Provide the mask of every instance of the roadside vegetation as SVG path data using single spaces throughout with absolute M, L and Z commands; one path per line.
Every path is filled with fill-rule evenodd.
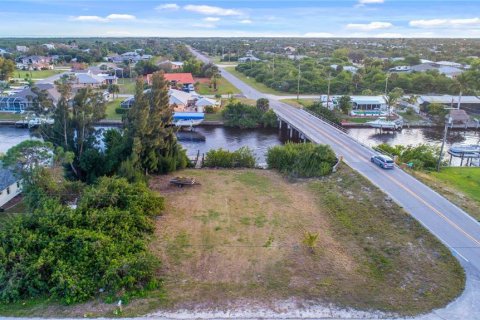
M 240 93 L 240 91 L 227 80 L 222 77 L 218 78 L 218 79 L 199 82 L 196 86 L 196 92 L 201 95 L 228 95 Z
M 222 113 L 226 125 L 243 129 L 261 127 L 277 127 L 277 118 L 273 110 L 269 109 L 269 103 L 267 99 L 258 99 L 255 107 L 248 104 L 234 101 L 230 102 L 223 108 Z
M 437 166 L 438 157 L 440 152 L 438 148 L 424 144 L 419 145 L 415 146 L 407 146 L 399 145 L 391 146 L 387 144 L 381 144 L 374 148 L 396 158 L 398 164 L 407 164 L 409 168 L 416 170 L 435 170 Z
M 259 91 L 263 93 L 265 93 L 277 95 L 286 95 L 287 93 L 279 91 L 269 87 L 262 83 L 255 80 L 255 78 L 249 77 L 242 73 L 238 71 L 237 71 L 236 67 L 231 66 L 233 67 L 225 67 L 224 69 L 226 70 L 241 80 L 254 88 Z
M 413 172 L 414 176 L 428 185 L 474 217 L 474 218 L 480 222 L 480 168 L 468 167 L 444 167 L 438 172 L 434 171 L 426 172 Z
M 213 149 L 207 152 L 204 163 L 204 167 L 217 168 L 254 168 L 256 164 L 256 160 L 252 150 L 247 147 L 243 147 L 235 151 L 230 151 L 222 149 Z
M 281 146 L 275 146 L 269 149 L 267 153 L 267 164 L 270 169 L 275 169 L 284 174 L 294 178 L 300 178 L 321 177 L 330 174 L 337 160 L 336 156 L 332 149 L 327 145 L 318 145 L 311 143 L 304 143 L 298 144 L 292 143 L 288 143 Z

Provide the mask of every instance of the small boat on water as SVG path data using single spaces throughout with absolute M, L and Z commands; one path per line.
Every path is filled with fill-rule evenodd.
M 183 127 L 192 128 L 200 124 L 204 121 L 205 115 L 204 113 L 198 112 L 175 112 L 173 115 L 173 122 L 172 120 L 173 125 L 174 125 L 178 127 Z
M 453 156 L 459 157 L 474 158 L 480 158 L 480 145 L 466 145 L 454 144 L 449 148 L 448 153 L 452 155 Z
M 375 120 L 366 122 L 365 124 L 371 127 L 389 130 L 395 130 L 399 129 L 403 127 L 403 122 L 402 120 L 398 120 L 390 121 L 392 120 L 387 120 L 386 117 L 380 117 Z

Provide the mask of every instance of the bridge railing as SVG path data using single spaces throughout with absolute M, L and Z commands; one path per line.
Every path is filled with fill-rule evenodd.
M 307 109 L 301 109 L 304 111 L 317 118 L 318 118 L 324 122 L 325 122 L 330 125 L 345 133 L 347 133 L 347 130 L 343 127 L 329 120 L 322 116 Z

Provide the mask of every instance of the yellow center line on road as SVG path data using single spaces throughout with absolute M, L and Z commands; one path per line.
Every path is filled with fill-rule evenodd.
M 406 191 L 429 208 L 435 213 L 445 220 L 448 223 L 467 237 L 475 243 L 480 246 L 480 241 L 468 233 L 459 226 L 454 222 L 452 221 L 441 212 L 428 203 L 403 184 L 397 180 L 388 175 L 385 175 L 387 178 Z M 342 141 L 337 139 L 319 127 L 316 127 L 308 121 L 302 120 L 299 116 L 294 114 L 296 112 L 291 112 L 292 116 L 314 130 L 320 130 L 325 136 L 341 145 L 353 154 L 362 157 L 359 153 L 351 148 Z M 321 121 L 320 119 L 317 120 Z

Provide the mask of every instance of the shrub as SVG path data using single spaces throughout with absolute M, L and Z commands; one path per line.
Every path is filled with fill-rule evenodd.
M 398 157 L 398 161 L 402 163 L 411 163 L 413 164 L 412 168 L 420 170 L 424 169 L 429 170 L 433 170 L 436 168 L 439 152 L 438 148 L 423 144 L 416 146 L 408 146 L 406 147 L 401 145 L 391 146 L 387 144 L 379 144 L 376 148 L 389 154 Z
M 333 165 L 336 163 L 336 156 L 332 149 L 327 145 L 317 145 L 310 143 L 295 144 L 293 143 L 288 143 L 283 146 L 276 146 L 269 149 L 267 153 L 267 163 L 269 168 L 276 169 L 285 174 L 295 177 L 318 177 L 327 175 L 332 172 Z
M 258 127 L 261 121 L 262 113 L 258 108 L 239 102 L 235 103 L 231 103 L 226 106 L 223 111 L 223 116 L 225 120 L 225 124 L 228 126 L 243 128 L 253 128 Z
M 255 157 L 252 150 L 247 147 L 243 147 L 233 152 L 220 148 L 215 150 L 210 150 L 206 155 L 204 166 L 207 167 L 235 168 L 254 168 L 256 163 Z
M 321 104 L 317 102 L 306 108 L 309 110 L 315 114 L 316 114 L 334 123 L 339 124 L 341 123 L 341 119 L 335 114 L 335 112 L 321 105 Z
M 97 185 L 87 188 L 80 200 L 76 210 L 64 205 L 55 197 L 41 196 L 33 213 L 15 217 L 7 222 L 8 226 L 0 229 L 0 301 L 8 303 L 39 296 L 50 296 L 61 300 L 67 304 L 81 302 L 94 297 L 101 291 L 112 293 L 140 290 L 151 286 L 155 281 L 155 272 L 160 262 L 147 250 L 147 238 L 154 230 L 154 216 L 160 213 L 164 206 L 163 199 L 150 191 L 145 184 L 130 184 L 124 179 L 102 178 Z

